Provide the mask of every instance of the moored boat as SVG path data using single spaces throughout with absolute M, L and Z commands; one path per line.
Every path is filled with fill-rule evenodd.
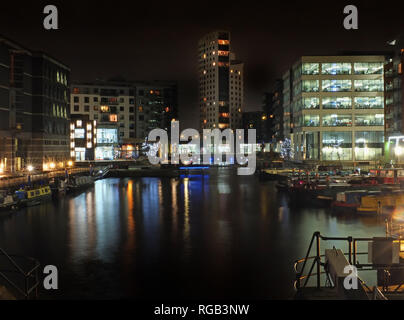
M 36 187 L 29 189 L 20 189 L 15 192 L 20 204 L 23 206 L 31 206 L 38 205 L 46 201 L 50 200 L 52 195 L 50 186 L 43 186 L 41 187 Z
M 74 177 L 70 177 L 67 186 L 67 191 L 70 192 L 74 192 L 79 191 L 90 186 L 94 185 L 94 177 L 90 176 L 76 176 Z
M 367 190 L 348 190 L 350 191 L 338 192 L 336 195 L 336 199 L 332 203 L 331 205 L 334 211 L 350 212 L 354 213 L 361 203 L 361 200 L 362 196 L 368 195 L 369 191 Z
M 391 215 L 397 207 L 402 207 L 404 202 L 404 192 L 380 192 L 367 195 L 362 197 L 360 206 L 357 209 L 357 213 L 367 215 Z

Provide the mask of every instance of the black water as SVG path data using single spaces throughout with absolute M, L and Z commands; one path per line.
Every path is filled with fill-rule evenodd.
M 158 298 L 223 298 L 288 299 L 293 295 L 293 261 L 304 256 L 313 232 L 317 230 L 328 236 L 347 236 L 366 237 L 385 234 L 383 220 L 371 217 L 365 218 L 352 215 L 334 214 L 328 209 L 305 208 L 304 201 L 290 201 L 287 194 L 278 194 L 272 182 L 259 182 L 256 176 L 238 176 L 232 169 L 220 169 L 207 176 L 193 176 L 176 179 L 143 178 L 135 179 L 108 179 L 96 182 L 95 187 L 75 196 L 68 196 L 56 202 L 51 202 L 0 217 L 0 247 L 12 253 L 32 256 L 38 259 L 42 265 L 56 265 L 59 271 L 59 289 L 55 291 L 40 290 L 41 298 L 63 299 Z

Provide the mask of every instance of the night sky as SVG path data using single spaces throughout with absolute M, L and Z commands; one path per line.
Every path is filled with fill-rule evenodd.
M 261 2 L 245 1 L 240 3 L 228 1 L 132 1 L 128 0 L 100 1 L 71 0 L 59 1 L 37 1 L 23 2 L 16 0 L 1 3 L 0 16 L 0 33 L 32 49 L 42 50 L 63 61 L 72 68 L 72 81 L 92 81 L 96 78 L 107 79 L 111 77 L 120 76 L 133 80 L 178 80 L 181 126 L 198 127 L 197 41 L 202 35 L 216 29 L 226 29 L 232 33 L 232 49 L 245 64 L 246 110 L 257 110 L 261 107 L 262 93 L 270 89 L 274 79 L 278 78 L 301 55 L 335 54 L 343 50 L 375 51 L 388 50 L 386 43 L 404 30 L 404 3 L 389 1 L 382 2 L 358 1 L 353 2 L 339 1 L 273 1 Z M 59 31 L 47 31 L 42 27 L 43 9 L 46 4 L 55 4 L 59 10 Z M 349 4 L 357 5 L 359 13 L 359 30 L 344 30 L 343 25 L 343 7 Z

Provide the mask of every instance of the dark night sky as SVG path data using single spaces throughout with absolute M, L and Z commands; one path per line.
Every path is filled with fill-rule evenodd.
M 180 115 L 183 126 L 197 126 L 199 112 L 197 108 L 198 95 L 197 82 L 197 41 L 202 35 L 215 29 L 226 29 L 232 32 L 232 48 L 245 65 L 246 110 L 257 110 L 261 104 L 261 94 L 270 88 L 273 80 L 279 77 L 300 55 L 321 54 L 334 54 L 342 50 L 378 51 L 388 49 L 384 43 L 404 30 L 404 3 L 389 1 L 372 4 L 368 1 L 298 1 L 261 2 L 247 1 L 239 3 L 224 1 L 145 1 L 141 2 L 132 0 L 96 1 L 77 0 L 23 2 L 16 0 L 1 4 L 0 15 L 0 33 L 30 48 L 45 51 L 68 64 L 72 69 L 72 81 L 91 81 L 97 78 L 107 78 L 118 75 L 135 80 L 148 80 L 155 79 L 179 81 Z M 59 10 L 59 31 L 47 31 L 42 28 L 43 9 L 46 4 L 55 4 Z M 359 30 L 349 31 L 343 28 L 343 7 L 349 4 L 357 5 L 359 12 Z

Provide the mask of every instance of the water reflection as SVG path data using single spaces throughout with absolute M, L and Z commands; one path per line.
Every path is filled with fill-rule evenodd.
M 237 176 L 232 170 L 220 169 L 208 176 L 184 176 L 179 179 L 144 178 L 140 179 L 108 179 L 96 182 L 95 187 L 81 194 L 39 206 L 25 209 L 12 215 L 0 217 L 0 246 L 11 252 L 35 256 L 44 264 L 55 264 L 63 270 L 63 284 L 55 297 L 94 298 L 148 297 L 185 298 L 289 298 L 293 292 L 293 282 L 292 261 L 305 255 L 311 236 L 315 230 L 330 236 L 351 235 L 355 237 L 379 236 L 384 234 L 384 222 L 375 218 L 362 218 L 351 215 L 332 214 L 329 210 L 292 207 L 287 195 L 277 193 L 272 183 L 261 183 L 254 177 Z

